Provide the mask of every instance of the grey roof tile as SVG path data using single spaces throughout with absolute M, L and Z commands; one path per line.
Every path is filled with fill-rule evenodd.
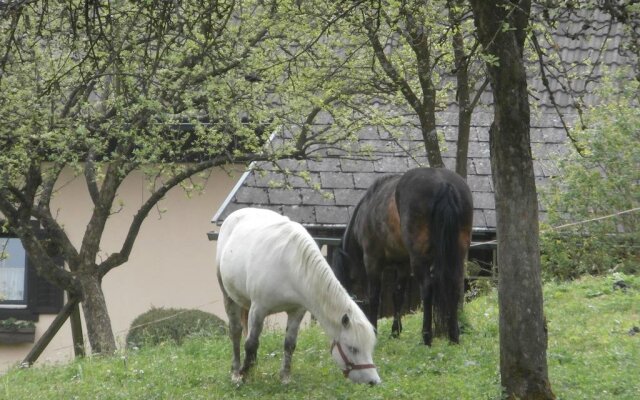
M 328 206 L 336 204 L 334 190 L 328 189 L 317 190 L 309 188 L 303 188 L 299 190 L 302 197 L 302 204 L 307 205 L 326 205 Z
M 330 171 L 335 172 L 340 171 L 340 160 L 337 158 L 326 158 L 319 160 L 308 160 L 308 170 L 314 172 L 326 171 Z
M 483 210 L 483 213 L 485 218 L 486 224 L 486 228 L 491 228 L 495 229 L 496 225 L 497 227 L 496 220 L 496 215 L 495 210 Z M 478 225 L 473 224 L 476 226 Z
M 235 196 L 236 201 L 242 203 L 249 203 L 253 202 L 258 203 L 265 204 L 269 202 L 268 190 L 266 188 L 258 187 L 246 187 L 242 190 L 237 192 Z
M 495 203 L 494 196 L 492 192 L 473 192 L 474 208 L 479 209 L 495 209 Z
M 488 158 L 473 158 L 472 161 L 475 168 L 476 174 L 481 175 L 491 175 L 491 170 L 490 159 Z
M 482 127 L 472 126 L 470 134 L 470 138 L 472 137 L 471 134 L 475 133 L 479 142 L 489 142 L 489 132 L 488 127 Z
M 370 172 L 365 173 L 353 173 L 354 189 L 367 189 L 376 179 L 385 174 L 381 174 Z
M 289 217 L 289 218 L 302 224 L 316 224 L 316 219 L 314 214 L 314 210 L 312 207 L 294 206 L 283 206 L 282 210 L 283 214 Z
M 474 226 L 488 227 L 487 226 L 483 210 L 481 210 L 475 209 L 473 215 L 473 220 Z
M 351 188 L 354 186 L 353 177 L 351 174 L 346 174 L 339 172 L 320 172 L 320 178 L 321 184 L 323 188 L 331 189 L 332 188 Z
M 317 223 L 322 224 L 326 224 L 331 225 L 335 224 L 346 225 L 349 219 L 349 214 L 346 207 L 338 207 L 320 206 L 316 206 L 315 209 Z
M 255 187 L 268 188 L 280 186 L 284 183 L 284 179 L 282 175 L 274 171 L 256 171 L 251 174 L 254 176 L 254 181 Z
M 298 205 L 302 204 L 302 199 L 298 191 L 287 189 L 274 188 L 269 190 L 269 204 L 286 205 Z
M 456 168 L 456 161 L 454 157 L 443 157 L 443 161 L 446 169 L 455 170 Z
M 334 189 L 335 197 L 335 202 L 337 205 L 350 206 L 358 203 L 358 202 L 362 197 L 366 191 L 365 189 L 360 190 L 352 189 Z
M 289 170 L 293 171 L 306 170 L 307 160 L 287 159 L 283 159 L 275 162 L 276 165 L 283 170 Z
M 490 150 L 488 142 L 470 142 L 469 150 L 468 152 L 468 156 L 474 158 L 490 158 Z
M 469 175 L 467 179 L 467 183 L 472 192 L 493 192 L 492 182 L 490 176 Z
M 294 188 L 307 188 L 316 184 L 320 184 L 320 178 L 318 174 L 310 174 L 306 177 L 302 177 L 294 174 L 288 174 L 290 175 L 284 176 L 284 180 L 285 184 L 290 186 Z
M 370 172 L 374 171 L 374 161 L 370 160 L 360 159 L 361 160 L 353 159 L 342 159 L 340 162 L 342 172 Z
M 359 135 L 360 139 L 374 140 L 378 140 L 381 138 L 380 133 L 378 127 L 372 126 L 368 126 L 364 129 L 363 129 Z
M 387 157 L 374 161 L 374 168 L 375 172 L 390 173 L 401 173 L 407 171 L 408 167 L 408 162 L 406 157 Z

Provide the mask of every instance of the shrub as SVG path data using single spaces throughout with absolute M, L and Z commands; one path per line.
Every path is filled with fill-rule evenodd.
M 626 80 L 616 88 L 613 84 L 606 85 L 601 104 L 588 110 L 585 116 L 586 128 L 574 130 L 573 135 L 582 154 L 575 151 L 559 164 L 561 173 L 550 185 L 541 192 L 543 205 L 548 211 L 548 224 L 556 227 L 579 221 L 585 221 L 634 209 L 640 206 L 640 116 L 638 109 L 640 88 L 637 81 Z M 569 226 L 564 229 L 548 229 L 541 237 L 543 268 L 545 276 L 562 279 L 571 279 L 584 274 L 601 274 L 611 270 L 629 273 L 637 272 L 640 268 L 639 244 L 640 240 L 640 213 L 636 211 L 577 225 Z
M 155 345 L 165 342 L 173 342 L 180 345 L 186 337 L 197 335 L 218 335 L 226 333 L 226 323 L 218 317 L 213 314 L 198 310 L 179 309 L 167 308 L 154 308 L 140 315 L 132 323 L 126 341 L 128 347 L 140 347 L 144 345 Z

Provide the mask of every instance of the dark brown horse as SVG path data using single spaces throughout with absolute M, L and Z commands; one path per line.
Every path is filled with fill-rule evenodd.
M 335 252 L 333 268 L 338 278 L 350 293 L 366 293 L 368 299 L 367 316 L 373 325 L 377 327 L 382 275 L 384 268 L 394 268 L 396 279 L 393 296 L 394 316 L 392 335 L 398 336 L 402 329 L 401 314 L 407 280 L 411 276 L 418 280 L 424 315 L 422 332 L 424 344 L 430 345 L 433 337 L 432 320 L 435 316 L 436 333 L 447 333 L 452 342 L 459 343 L 458 307 L 463 287 L 463 264 L 470 244 L 473 209 L 472 195 L 465 181 L 455 173 L 445 169 L 415 168 L 400 176 L 385 176 L 376 180 L 368 190 L 355 208 L 344 235 L 341 249 Z

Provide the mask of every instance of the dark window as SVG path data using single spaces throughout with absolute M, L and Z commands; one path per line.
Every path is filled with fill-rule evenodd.
M 38 320 L 39 314 L 55 314 L 60 311 L 63 301 L 63 291 L 38 275 L 34 266 L 29 262 L 29 258 L 20 240 L 12 235 L 3 235 L 0 239 L 0 319 L 13 318 L 25 320 Z

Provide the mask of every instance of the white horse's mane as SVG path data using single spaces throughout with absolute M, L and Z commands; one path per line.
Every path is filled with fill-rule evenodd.
M 289 224 L 293 238 L 290 243 L 297 249 L 300 267 L 294 271 L 299 274 L 298 281 L 305 286 L 309 293 L 313 293 L 314 297 L 317 301 L 315 310 L 309 310 L 320 320 L 321 314 L 330 317 L 331 321 L 326 321 L 332 324 L 332 332 L 326 332 L 335 335 L 339 332 L 342 317 L 346 312 L 349 316 L 354 340 L 368 351 L 372 351 L 376 340 L 372 327 L 364 313 L 348 294 L 336 277 L 314 240 L 302 226 L 294 222 Z

